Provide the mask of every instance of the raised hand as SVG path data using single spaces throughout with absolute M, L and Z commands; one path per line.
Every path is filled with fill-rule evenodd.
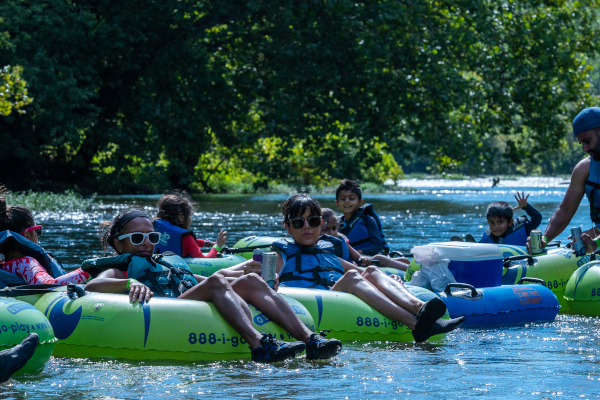
M 223 247 L 226 243 L 227 239 L 227 231 L 224 230 L 224 229 L 220 229 L 222 230 L 220 231 L 217 239 L 216 238 L 216 243 L 219 248 Z
M 517 191 L 517 194 L 514 196 L 518 203 L 518 205 L 517 207 L 513 207 L 513 211 L 526 207 L 528 204 L 528 202 L 527 201 L 530 194 L 529 193 L 526 197 L 524 194 L 524 192 L 523 191 L 520 195 Z

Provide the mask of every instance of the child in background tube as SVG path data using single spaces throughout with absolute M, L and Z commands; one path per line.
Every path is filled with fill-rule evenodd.
M 216 243 L 206 239 L 196 239 L 194 232 L 190 228 L 192 220 L 191 218 L 194 211 L 194 206 L 188 193 L 180 190 L 167 192 L 158 200 L 158 212 L 156 217 L 153 222 L 156 231 L 161 233 L 161 237 L 160 241 L 156 246 L 157 253 L 161 252 L 170 251 L 182 257 L 203 258 L 215 258 L 222 249 L 227 240 L 227 233 L 224 229 L 220 229 Z M 206 247 L 213 245 L 208 254 L 204 255 L 199 248 Z
M 348 244 L 349 256 L 342 258 L 349 262 L 353 262 L 358 265 L 364 267 L 371 265 L 371 260 L 378 260 L 381 267 L 394 268 L 404 271 L 406 271 L 410 262 L 410 260 L 403 258 L 392 259 L 384 255 L 376 255 L 372 257 L 362 255 L 351 246 L 347 237 L 338 231 L 339 226 L 339 222 L 333 210 L 326 208 L 322 208 L 322 214 L 323 224 L 321 230 L 321 235 L 328 235 L 341 238 Z

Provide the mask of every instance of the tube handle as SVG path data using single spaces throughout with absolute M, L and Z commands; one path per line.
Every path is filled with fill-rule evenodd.
M 544 286 L 546 286 L 546 284 L 544 280 L 539 278 L 531 277 L 524 277 L 520 279 L 517 284 L 523 284 L 524 282 L 528 282 L 540 284 Z
M 471 297 L 474 297 L 478 295 L 478 293 L 475 287 L 469 284 L 463 283 L 449 283 L 446 287 L 444 291 L 447 295 L 451 296 L 452 295 L 451 290 L 452 292 L 452 288 L 462 288 L 471 290 Z
M 512 261 L 525 260 L 527 260 L 527 264 L 530 266 L 534 264 L 534 260 L 532 256 L 530 255 L 516 255 L 518 256 L 513 256 L 507 257 L 503 260 L 503 264 L 504 268 L 509 268 L 510 265 Z

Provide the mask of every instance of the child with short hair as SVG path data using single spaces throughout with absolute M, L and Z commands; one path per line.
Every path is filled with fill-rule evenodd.
M 529 193 L 525 198 L 523 191 L 520 195 L 518 191 L 514 198 L 519 202 L 517 206 L 513 208 L 506 202 L 502 201 L 490 203 L 487 208 L 486 216 L 489 227 L 484 233 L 480 243 L 490 243 L 526 246 L 528 237 L 532 230 L 536 229 L 540 224 L 542 220 L 542 215 L 532 206 L 528 202 Z M 522 209 L 531 217 L 531 221 L 525 216 L 520 216 L 513 220 L 513 211 Z
M 158 212 L 156 217 L 153 222 L 156 231 L 161 233 L 161 237 L 160 241 L 156 246 L 156 251 L 159 252 L 171 251 L 182 257 L 203 258 L 215 258 L 222 249 L 227 240 L 227 232 L 222 228 L 215 243 L 206 239 L 196 239 L 194 232 L 190 229 L 194 208 L 194 204 L 186 191 L 178 190 L 165 192 L 158 202 Z M 204 255 L 199 248 L 213 245 L 208 254 Z
M 389 276 L 378 268 L 370 267 L 362 269 L 338 257 L 334 241 L 346 245 L 341 240 L 321 235 L 322 219 L 322 211 L 318 201 L 305 194 L 297 194 L 289 198 L 282 206 L 282 212 L 284 228 L 291 235 L 293 242 L 283 239 L 273 242 L 273 250 L 277 252 L 277 268 L 282 286 L 300 287 L 351 293 L 388 318 L 406 325 L 410 329 L 416 342 L 422 342 L 435 335 L 452 331 L 459 327 L 464 321 L 464 317 L 447 320 L 442 319 L 446 311 L 446 304 L 438 296 L 426 302 L 414 296 L 406 287 L 398 276 Z
M 381 223 L 371 204 L 363 204 L 362 193 L 360 186 L 357 182 L 348 179 L 344 179 L 340 184 L 336 190 L 336 204 L 344 215 L 341 220 L 341 227 L 340 232 L 346 236 L 350 242 L 349 244 L 361 254 L 372 255 L 390 252 L 383 234 Z

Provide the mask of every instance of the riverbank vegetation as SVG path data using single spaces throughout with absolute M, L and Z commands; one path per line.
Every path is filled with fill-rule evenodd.
M 30 190 L 26 192 L 7 192 L 5 196 L 8 205 L 17 205 L 24 206 L 36 212 L 59 211 L 67 212 L 76 211 L 90 211 L 96 208 L 99 204 L 96 200 L 95 195 L 85 197 L 71 190 L 68 190 L 62 193 L 42 192 L 35 192 Z
M 63 0 L 6 0 L 1 3 L 0 65 L 18 67 L 21 94 L 18 110 L 0 118 L 0 139 L 4 148 L 0 181 L 13 190 L 62 190 L 75 188 L 84 193 L 156 193 L 173 187 L 208 193 L 267 190 L 278 185 L 322 188 L 343 177 L 379 184 L 407 173 L 494 174 L 566 174 L 583 155 L 570 133 L 570 122 L 581 108 L 597 103 L 598 71 L 594 70 L 598 52 L 597 0 L 514 0 L 499 2 L 474 0 L 444 1 L 381 1 L 377 3 L 344 0 L 254 1 L 163 0 L 159 2 L 102 0 L 71 2 Z

